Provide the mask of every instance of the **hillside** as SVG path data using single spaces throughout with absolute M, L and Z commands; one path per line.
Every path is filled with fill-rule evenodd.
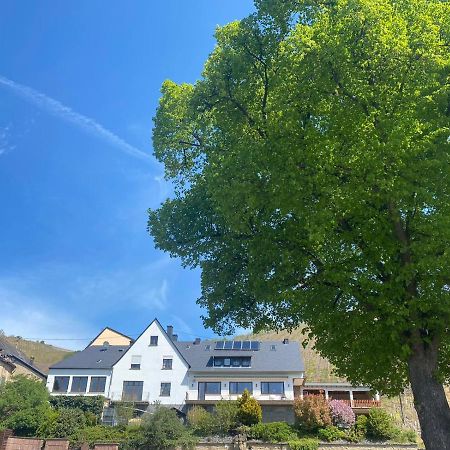
M 333 373 L 333 366 L 328 360 L 320 356 L 318 352 L 313 349 L 313 342 L 310 342 L 302 351 L 304 359 L 306 371 L 306 378 L 311 381 L 331 382 L 338 381 L 344 381 L 344 379 L 339 377 Z M 289 333 L 285 331 L 275 332 L 263 332 L 249 336 L 248 337 L 254 338 L 260 340 L 271 340 L 278 341 L 287 338 L 291 340 L 300 342 L 300 344 L 304 341 L 305 337 L 302 333 L 300 328 L 298 328 Z
M 53 346 L 42 341 L 39 342 L 35 341 L 31 341 L 14 336 L 5 336 L 7 340 L 25 354 L 28 358 L 34 358 L 34 364 L 47 374 L 49 366 L 71 355 L 73 352 L 69 350 Z

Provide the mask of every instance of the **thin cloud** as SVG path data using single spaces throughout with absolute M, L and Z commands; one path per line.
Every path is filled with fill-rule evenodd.
M 102 139 L 108 143 L 135 157 L 148 161 L 152 161 L 150 155 L 133 146 L 121 138 L 92 119 L 73 110 L 71 108 L 52 98 L 27 86 L 22 85 L 0 75 L 0 84 L 8 88 L 14 93 L 35 105 L 39 108 L 48 112 L 69 123 L 70 123 L 83 130 Z

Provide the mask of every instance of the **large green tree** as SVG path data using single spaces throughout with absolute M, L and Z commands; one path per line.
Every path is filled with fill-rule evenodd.
M 149 229 L 158 247 L 182 259 L 185 266 L 202 268 L 202 296 L 197 302 L 208 310 L 204 322 L 221 334 L 232 332 L 235 325 L 256 328 L 291 328 L 305 322 L 319 349 L 351 382 L 366 383 L 384 393 L 395 394 L 411 383 L 427 450 L 450 449 L 450 413 L 442 384 L 450 379 L 450 203 L 449 199 L 450 141 L 450 3 L 436 0 L 256 0 L 255 14 L 217 29 L 217 46 L 207 60 L 201 79 L 193 85 L 165 81 L 155 121 L 154 140 L 155 155 L 165 166 L 166 177 L 175 183 L 175 196 L 150 213 Z

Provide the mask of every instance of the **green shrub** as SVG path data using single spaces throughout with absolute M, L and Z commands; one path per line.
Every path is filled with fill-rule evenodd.
M 328 426 L 328 427 L 320 429 L 319 428 L 318 435 L 319 439 L 329 442 L 340 440 L 346 438 L 346 433 L 335 426 Z
M 238 421 L 243 425 L 252 425 L 258 423 L 262 421 L 262 411 L 261 407 L 257 401 L 253 398 L 251 396 L 247 388 L 243 393 L 241 397 L 239 397 L 237 401 L 238 409 Z
M 85 413 L 89 413 L 95 415 L 98 421 L 100 420 L 103 410 L 105 399 L 101 396 L 90 396 L 86 397 L 80 396 L 54 396 L 50 398 L 50 404 L 56 409 L 77 409 L 81 410 Z
M 395 442 L 403 444 L 408 443 L 416 443 L 417 441 L 417 436 L 414 430 L 404 430 L 397 428 L 395 428 L 393 434 L 390 439 Z
M 295 441 L 298 437 L 297 435 L 290 425 L 285 422 L 273 422 L 271 423 L 262 423 L 256 424 L 250 427 L 247 434 L 250 439 L 257 439 L 262 441 L 275 443 L 282 442 Z
M 393 417 L 384 410 L 380 408 L 372 408 L 369 413 L 367 420 L 367 435 L 370 439 L 379 440 L 388 440 L 394 438 L 397 433 L 398 435 L 398 429 L 395 427 Z
M 17 436 L 35 436 L 37 431 L 48 419 L 51 414 L 51 410 L 49 402 L 49 394 L 45 385 L 40 381 L 22 375 L 18 375 L 13 377 L 11 382 L 5 383 L 0 385 L 0 428 L 7 428 L 12 429 Z
M 224 400 L 218 402 L 215 406 L 215 411 L 213 416 L 213 420 L 215 427 L 216 432 L 221 435 L 226 435 L 237 428 L 238 424 L 238 416 L 239 410 L 237 401 L 230 401 Z
M 289 441 L 288 443 L 291 450 L 317 450 L 319 446 L 319 441 L 315 439 L 309 438 L 301 438 L 303 439 L 298 439 L 293 441 Z
M 128 444 L 131 442 L 138 442 L 141 431 L 140 427 L 132 426 L 125 427 L 123 426 L 106 426 L 98 425 L 96 426 L 87 427 L 78 431 L 71 440 L 72 447 L 78 447 L 83 443 L 87 443 L 91 446 L 96 443 L 118 443 L 122 448 L 125 447 L 133 448 Z
M 48 419 L 41 425 L 37 431 L 37 433 L 40 437 L 47 438 L 66 438 L 73 440 L 74 436 L 78 433 L 78 431 L 86 427 L 88 423 L 85 414 L 79 409 L 67 409 L 63 408 L 52 412 Z
M 190 427 L 194 434 L 201 436 L 207 436 L 216 433 L 216 426 L 215 421 L 213 415 L 200 406 L 194 406 L 187 412 L 187 418 L 188 426 Z
M 348 430 L 346 439 L 352 442 L 359 442 L 363 440 L 366 436 L 367 432 L 367 424 L 368 418 L 364 415 L 357 416 L 355 424 Z
M 296 425 L 301 429 L 308 432 L 314 432 L 321 428 L 327 427 L 332 425 L 332 419 L 329 405 L 325 398 L 321 396 L 308 396 L 302 399 L 299 398 L 294 401 L 294 410 L 296 421 Z
M 130 445 L 131 447 L 155 450 L 162 450 L 171 449 L 176 447 L 187 448 L 192 448 L 196 445 L 197 440 L 188 429 L 179 419 L 175 411 L 158 405 L 153 414 L 146 415 L 143 420 L 141 426 L 141 433 L 135 436 Z

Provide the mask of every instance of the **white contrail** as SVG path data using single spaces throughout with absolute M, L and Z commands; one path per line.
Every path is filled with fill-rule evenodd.
M 92 119 L 74 111 L 57 100 L 54 99 L 29 87 L 19 84 L 7 78 L 0 75 L 0 84 L 5 86 L 11 90 L 16 94 L 40 108 L 80 128 L 89 133 L 101 138 L 110 144 L 135 157 L 149 161 L 151 161 L 151 156 L 129 144 L 121 138 Z

